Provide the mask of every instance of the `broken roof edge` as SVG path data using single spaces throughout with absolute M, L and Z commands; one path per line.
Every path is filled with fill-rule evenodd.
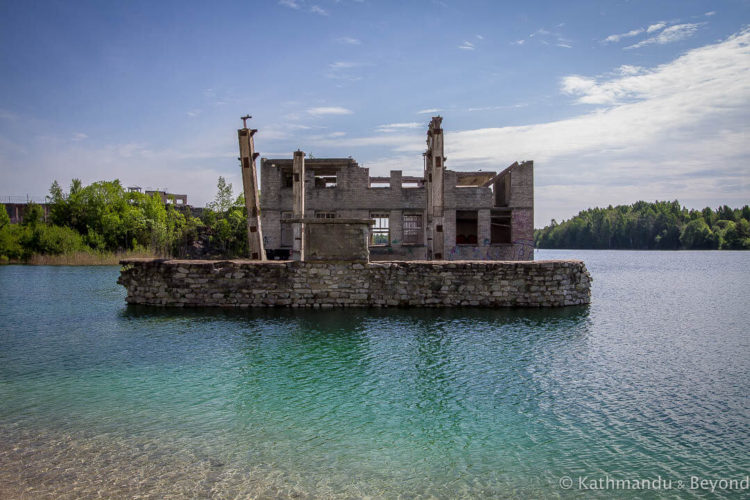
M 498 179 L 510 172 L 511 170 L 521 166 L 527 163 L 533 163 L 533 160 L 524 160 L 519 164 L 518 160 L 500 172 L 492 178 L 482 185 L 482 187 L 489 187 Z

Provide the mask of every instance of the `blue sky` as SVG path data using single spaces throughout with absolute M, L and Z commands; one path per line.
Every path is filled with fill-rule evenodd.
M 750 203 L 750 1 L 679 1 L 563 2 L 312 0 L 209 2 L 0 1 L 0 195 L 44 196 L 54 179 L 66 187 L 74 176 L 86 182 L 119 178 L 124 184 L 167 188 L 172 192 L 187 193 L 192 204 L 201 205 L 212 198 L 220 174 L 240 189 L 236 133 L 242 114 L 252 114 L 258 152 L 267 157 L 289 157 L 297 147 L 317 157 L 353 156 L 375 176 L 400 168 L 406 176 L 421 174 L 426 126 L 434 113 L 445 117 L 447 167 L 456 170 L 500 170 L 516 160 L 535 159 L 536 227 L 567 218 L 588 207 L 657 199 L 677 199 L 691 207 Z

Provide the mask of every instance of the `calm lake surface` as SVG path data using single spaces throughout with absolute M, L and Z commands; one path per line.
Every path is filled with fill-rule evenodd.
M 744 479 L 750 471 L 750 252 L 538 251 L 536 258 L 582 258 L 594 278 L 591 306 L 549 310 L 417 309 L 302 311 L 284 309 L 248 311 L 162 309 L 126 306 L 117 268 L 0 266 L 0 498 L 162 497 L 343 497 L 348 498 L 579 497 L 579 477 L 673 481 L 667 496 L 736 498 L 750 493 L 717 488 L 714 493 L 690 489 L 691 476 L 713 480 Z M 609 491 L 600 496 L 659 497 L 666 492 Z M 575 482 L 569 491 L 559 487 L 563 475 Z

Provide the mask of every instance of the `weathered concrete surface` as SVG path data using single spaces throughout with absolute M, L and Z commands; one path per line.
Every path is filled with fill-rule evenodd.
M 533 260 L 534 180 L 534 161 L 517 162 L 498 173 L 492 171 L 463 172 L 448 170 L 445 156 L 442 118 L 434 116 L 429 126 L 427 150 L 424 155 L 424 171 L 421 177 L 404 176 L 400 170 L 391 171 L 389 177 L 370 177 L 370 169 L 362 167 L 352 158 L 324 158 L 306 159 L 303 171 L 296 171 L 299 158 L 261 158 L 261 211 L 265 247 L 274 254 L 291 251 L 297 239 L 291 236 L 291 228 L 281 222 L 285 218 L 308 218 L 322 217 L 388 220 L 387 243 L 371 241 L 371 260 L 465 260 Z M 458 223 L 460 212 L 473 212 L 473 224 Z M 303 195 L 305 203 L 301 214 L 294 202 Z M 294 172 L 301 173 L 296 182 Z
M 497 307 L 555 307 L 590 303 L 591 278 L 583 262 L 576 260 L 501 262 L 475 261 L 411 261 L 358 263 L 346 262 L 246 261 L 203 261 L 148 259 L 128 259 L 121 261 L 123 267 L 118 282 L 127 288 L 127 303 L 182 307 L 218 306 L 223 307 L 376 307 L 399 306 L 439 307 L 474 306 Z
M 369 262 L 369 250 L 368 246 L 369 230 L 372 221 L 368 219 L 289 219 L 291 224 L 302 223 L 304 228 L 305 261 L 348 261 Z

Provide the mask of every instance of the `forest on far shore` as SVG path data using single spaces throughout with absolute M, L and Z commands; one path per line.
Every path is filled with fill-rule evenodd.
M 623 249 L 646 250 L 741 250 L 750 249 L 750 206 L 733 209 L 726 205 L 713 209 L 707 207 L 702 210 L 688 210 L 676 200 L 649 202 L 641 201 L 631 204 L 587 209 L 570 219 L 558 223 L 553 219 L 547 227 L 535 230 L 534 237 L 536 247 L 546 249 Z

